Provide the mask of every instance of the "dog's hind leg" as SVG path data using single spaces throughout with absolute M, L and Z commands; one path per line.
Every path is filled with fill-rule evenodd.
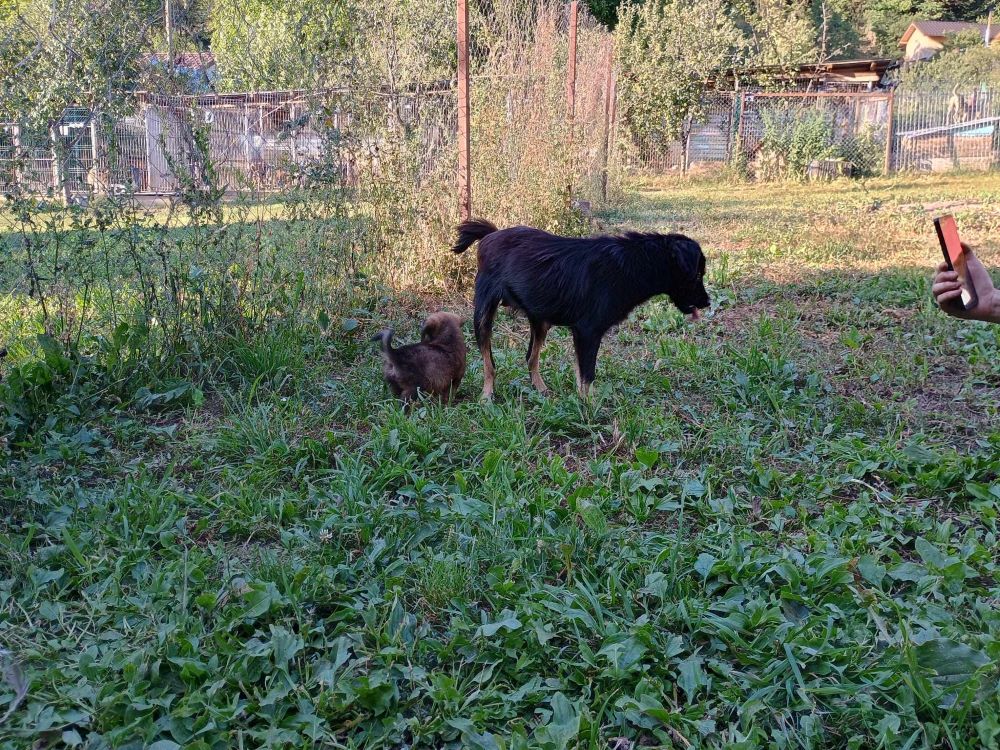
M 597 356 L 603 334 L 599 335 L 573 329 L 573 337 L 576 361 L 575 365 L 578 393 L 581 399 L 588 399 L 591 385 L 595 378 Z
M 540 374 L 539 367 L 540 351 L 544 345 L 547 334 L 551 326 L 547 323 L 530 320 L 531 336 L 526 358 L 529 369 L 530 378 L 533 385 L 539 392 L 544 393 L 548 390 Z
M 486 284 L 477 279 L 475 296 L 474 329 L 476 339 L 484 364 L 484 382 L 482 394 L 482 398 L 486 400 L 492 399 L 494 389 L 495 369 L 491 346 L 492 330 L 497 308 L 500 302 L 500 296 L 493 293 Z

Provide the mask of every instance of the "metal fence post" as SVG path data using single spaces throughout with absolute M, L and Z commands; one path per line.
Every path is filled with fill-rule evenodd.
M 95 195 L 104 194 L 107 187 L 106 183 L 105 172 L 102 163 L 102 156 L 103 150 L 101 142 L 101 135 L 99 125 L 99 114 L 95 112 L 91 112 L 90 128 L 91 146 L 91 171 L 90 176 L 92 183 L 90 187 Z
M 613 44 L 610 39 L 607 44 L 607 52 L 605 86 L 604 93 L 604 129 L 602 141 L 602 160 L 601 191 L 602 201 L 606 203 L 608 195 L 609 164 L 611 151 L 612 91 L 614 77 L 613 68 Z
M 53 195 L 61 193 L 64 203 L 69 206 L 70 200 L 69 184 L 62 163 L 59 140 L 59 130 L 57 122 L 50 125 L 49 133 L 52 157 L 52 179 Z
M 737 121 L 735 149 L 733 149 L 733 154 L 736 156 L 737 160 L 742 159 L 743 151 L 743 140 L 745 113 L 746 95 L 742 90 L 739 94 L 739 107 Z
M 472 215 L 471 172 L 470 104 L 469 81 L 469 52 L 468 7 L 467 0 L 457 0 L 458 100 L 458 182 L 460 219 L 467 222 Z
M 883 173 L 886 177 L 892 172 L 892 163 L 895 133 L 894 122 L 894 115 L 895 111 L 894 102 L 894 92 L 890 91 L 888 95 L 887 112 L 887 123 L 886 144 Z
M 577 46 L 578 0 L 571 0 L 569 14 L 569 38 L 567 68 L 567 81 L 566 85 L 568 133 L 567 137 L 568 149 L 568 169 L 567 202 L 568 204 L 572 199 L 574 161 L 573 157 L 574 139 L 575 109 Z
M 13 164 L 13 172 L 12 176 L 15 186 L 21 186 L 24 178 L 24 167 L 27 160 L 22 147 L 21 138 L 21 126 L 14 124 L 12 130 Z

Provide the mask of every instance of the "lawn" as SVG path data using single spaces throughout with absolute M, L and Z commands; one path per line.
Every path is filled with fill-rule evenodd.
M 996 747 L 1000 738 L 998 528 L 1000 501 L 1000 329 L 953 321 L 932 307 L 928 282 L 939 253 L 928 216 L 949 210 L 988 265 L 1000 266 L 1000 180 L 994 175 L 959 175 L 811 185 L 747 185 L 692 181 L 644 184 L 599 219 L 606 227 L 675 229 L 690 234 L 706 248 L 715 309 L 693 325 L 663 301 L 650 302 L 604 340 L 592 402 L 575 398 L 568 334 L 554 330 L 540 360 L 550 397 L 532 391 L 524 364 L 526 324 L 502 313 L 494 341 L 498 370 L 496 402 L 480 404 L 481 361 L 475 352 L 457 405 L 423 404 L 408 414 L 387 397 L 369 337 L 388 322 L 411 341 L 425 312 L 439 306 L 469 314 L 470 297 L 433 298 L 405 292 L 379 297 L 321 336 L 286 330 L 246 344 L 224 388 L 205 384 L 182 409 L 154 396 L 121 403 L 95 396 L 79 409 L 61 412 L 20 443 L 0 446 L 0 643 L 5 667 L 0 702 L 0 747 L 173 748 L 290 747 L 498 748 L 967 748 Z

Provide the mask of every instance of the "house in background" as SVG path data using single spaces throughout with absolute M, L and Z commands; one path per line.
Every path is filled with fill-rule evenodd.
M 918 21 L 911 23 L 899 41 L 899 47 L 905 49 L 904 60 L 915 61 L 929 59 L 942 49 L 946 38 L 953 35 L 969 32 L 977 32 L 984 41 L 988 37 L 991 44 L 1000 38 L 1000 24 L 994 24 L 990 27 L 985 24 L 970 22 L 933 21 Z

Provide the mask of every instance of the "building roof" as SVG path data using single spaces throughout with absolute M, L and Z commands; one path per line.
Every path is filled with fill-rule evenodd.
M 987 24 L 959 21 L 917 21 L 910 24 L 899 41 L 899 47 L 905 47 L 914 33 L 918 31 L 929 37 L 941 38 L 948 35 L 971 31 L 977 32 L 981 35 L 986 34 Z M 990 42 L 1000 36 L 1000 24 L 994 24 L 990 31 Z
M 736 78 L 746 79 L 755 76 L 765 76 L 797 84 L 812 83 L 830 87 L 857 86 L 869 87 L 878 85 L 887 70 L 898 64 L 897 60 L 890 58 L 867 58 L 863 59 L 829 61 L 785 66 L 773 65 L 722 71 L 719 78 L 731 81 Z
M 893 58 L 865 58 L 861 59 L 837 60 L 813 63 L 804 63 L 796 65 L 786 66 L 775 65 L 761 66 L 745 69 L 746 72 L 756 73 L 765 72 L 795 72 L 809 74 L 828 72 L 849 72 L 860 71 L 883 72 L 896 62 Z
M 213 53 L 208 52 L 182 52 L 174 54 L 173 59 L 175 68 L 183 68 L 195 70 L 206 70 L 214 67 L 216 63 Z M 168 54 L 163 52 L 143 54 L 140 59 L 143 64 L 150 65 L 166 65 L 168 61 Z

